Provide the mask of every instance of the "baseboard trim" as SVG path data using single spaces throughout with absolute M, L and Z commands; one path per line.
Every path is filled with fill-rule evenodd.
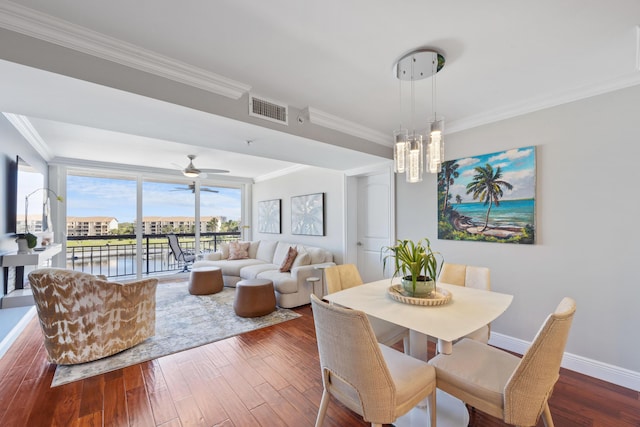
M 0 338 L 0 357 L 1 359 L 14 342 L 26 327 L 29 322 L 36 314 L 36 309 L 34 305 L 29 308 L 24 307 L 18 308 L 6 308 L 0 310 L 0 318 L 7 322 L 16 322 L 5 335 Z M 17 317 L 11 312 L 20 313 Z
M 631 389 L 636 391 L 640 391 L 640 372 L 633 371 L 573 354 L 565 352 L 562 362 L 562 367 L 589 376 L 623 387 Z M 522 354 L 528 349 L 531 343 L 505 335 L 492 332 L 489 343 L 500 348 Z

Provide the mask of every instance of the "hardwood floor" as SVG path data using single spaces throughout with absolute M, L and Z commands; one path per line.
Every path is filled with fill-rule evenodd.
M 313 322 L 310 306 L 296 309 L 303 317 L 190 350 L 55 388 L 50 388 L 55 366 L 47 363 L 40 330 L 35 318 L 0 361 L 0 427 L 37 426 L 218 426 L 228 427 L 267 426 L 313 426 L 322 390 Z M 582 426 L 607 427 L 640 426 L 640 393 L 568 371 L 563 370 L 550 402 L 556 427 Z M 332 399 L 325 427 L 367 426 L 359 417 Z M 500 420 L 478 413 L 476 419 L 476 427 L 504 426 Z

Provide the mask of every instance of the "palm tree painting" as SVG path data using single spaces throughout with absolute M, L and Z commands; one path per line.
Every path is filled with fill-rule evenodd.
M 438 177 L 438 235 L 439 239 L 484 241 L 506 243 L 534 244 L 535 240 L 535 147 L 531 146 L 444 162 Z

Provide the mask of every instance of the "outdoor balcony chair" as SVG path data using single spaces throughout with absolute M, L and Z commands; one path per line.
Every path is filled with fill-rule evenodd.
M 182 271 L 185 272 L 189 270 L 189 266 L 192 265 L 196 258 L 196 253 L 192 250 L 183 250 L 179 242 L 177 235 L 172 233 L 167 235 L 170 249 L 176 261 L 180 265 L 182 263 L 183 267 Z

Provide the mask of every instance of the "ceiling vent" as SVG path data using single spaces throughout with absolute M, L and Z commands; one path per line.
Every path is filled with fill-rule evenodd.
M 250 95 L 249 98 L 249 115 L 285 125 L 288 125 L 288 106 L 279 104 L 271 100 Z

